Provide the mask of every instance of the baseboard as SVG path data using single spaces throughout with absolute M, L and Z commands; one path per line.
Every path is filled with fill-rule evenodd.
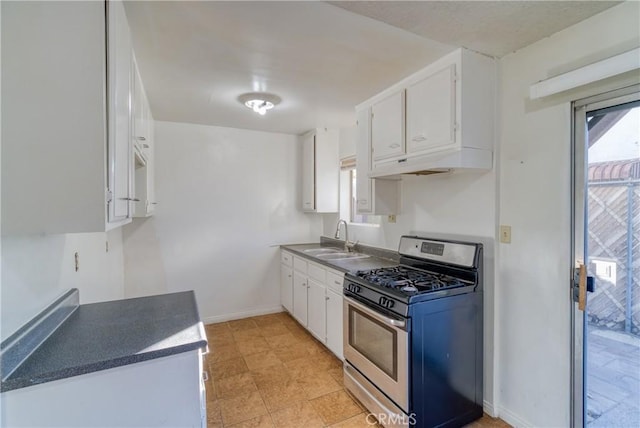
M 533 425 L 504 407 L 499 407 L 499 412 L 498 414 L 499 418 L 503 420 L 512 426 L 516 428 L 533 427 Z
M 483 403 L 483 411 L 487 414 L 494 418 L 497 417 L 493 404 L 486 400 L 484 400 Z
M 209 317 L 204 317 L 202 320 L 204 324 L 210 324 L 239 319 L 268 314 L 281 312 L 285 310 L 281 305 L 269 308 L 263 308 L 246 311 L 227 314 Z

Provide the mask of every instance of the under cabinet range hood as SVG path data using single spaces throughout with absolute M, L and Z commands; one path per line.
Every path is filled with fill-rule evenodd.
M 370 178 L 397 178 L 402 175 L 427 175 L 455 171 L 476 171 L 491 170 L 493 165 L 493 153 L 489 150 L 470 148 L 463 148 L 427 154 L 420 156 L 414 156 L 392 161 L 377 164 L 373 170 L 368 173 Z

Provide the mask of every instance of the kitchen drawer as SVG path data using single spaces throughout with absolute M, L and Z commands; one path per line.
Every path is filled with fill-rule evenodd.
M 325 275 L 326 271 L 324 267 L 321 266 L 314 263 L 309 263 L 308 266 L 308 276 L 313 279 L 323 284 L 325 283 Z
M 326 275 L 326 282 L 327 286 L 337 292 L 337 293 L 342 294 L 343 286 L 344 274 L 336 272 L 337 271 L 327 270 Z
M 307 273 L 308 265 L 307 261 L 304 259 L 299 257 L 293 256 L 293 266 L 295 270 L 306 274 Z
M 281 251 L 281 263 L 287 266 L 292 267 L 293 265 L 293 255 L 290 253 L 285 251 Z

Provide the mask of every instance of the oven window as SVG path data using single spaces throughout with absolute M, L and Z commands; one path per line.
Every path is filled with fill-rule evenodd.
M 395 381 L 397 381 L 397 332 L 393 329 L 383 324 L 359 310 L 349 305 L 349 344 L 376 366 Z

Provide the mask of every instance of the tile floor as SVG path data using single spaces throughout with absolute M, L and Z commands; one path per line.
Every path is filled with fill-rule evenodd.
M 367 419 L 367 411 L 347 393 L 343 386 L 341 362 L 331 352 L 315 339 L 289 315 L 283 312 L 205 326 L 210 350 L 205 360 L 205 369 L 210 377 L 207 383 L 207 408 L 208 424 L 210 428 L 273 427 L 280 428 L 347 427 L 352 428 L 377 426 Z M 503 421 L 485 416 L 470 426 L 477 428 L 498 428 L 509 427 Z

